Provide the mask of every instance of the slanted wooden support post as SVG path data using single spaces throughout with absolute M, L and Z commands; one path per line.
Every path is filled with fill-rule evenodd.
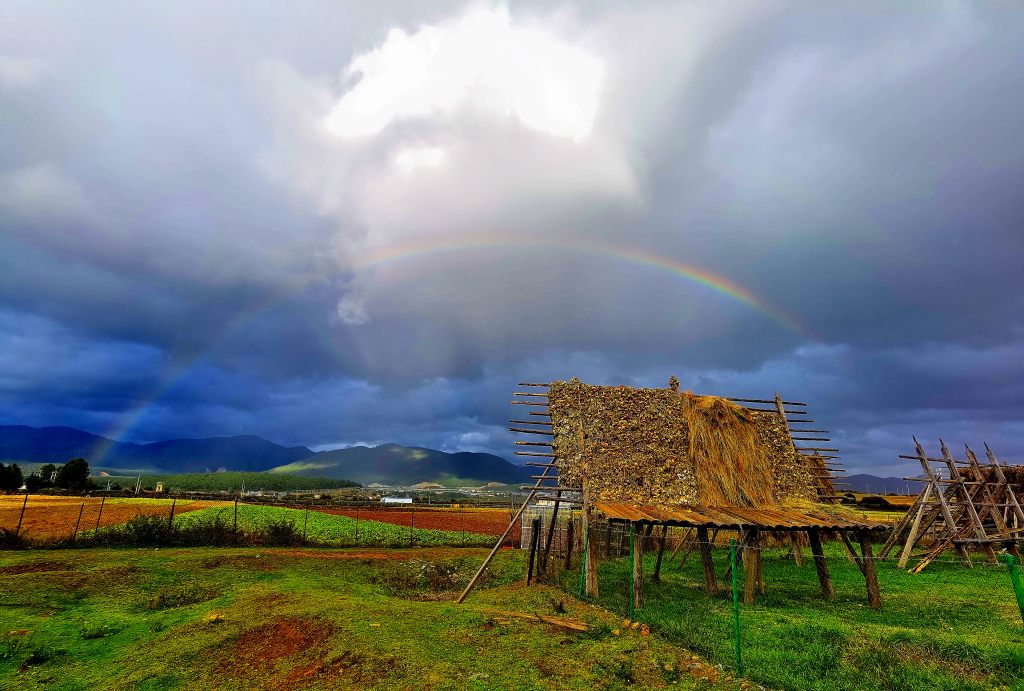
M 666 545 L 668 525 L 663 525 L 659 540 L 657 556 L 652 580 L 656 581 L 660 581 L 660 571 Z
M 868 601 L 870 606 L 875 609 L 881 609 L 881 602 L 874 557 L 872 551 L 870 532 L 862 529 L 858 531 L 858 534 L 861 550 L 862 569 L 865 577 Z
M 840 530 L 839 533 L 841 539 L 846 549 L 848 555 L 863 573 L 865 568 L 862 559 L 857 553 L 846 531 Z
M 898 568 L 903 569 L 906 565 L 912 551 L 918 539 L 918 533 L 922 519 L 926 511 L 929 498 L 933 488 L 932 484 L 928 484 L 925 488 L 924 492 L 920 497 L 920 504 L 906 539 L 906 541 L 897 564 Z M 883 553 L 887 553 L 887 549 L 883 549 Z M 889 547 L 888 541 L 885 548 Z
M 643 548 L 644 536 L 640 533 L 631 525 L 630 535 L 632 559 L 632 606 L 634 612 L 642 608 L 643 604 Z
M 824 555 L 818 529 L 811 528 L 807 531 L 811 550 L 823 596 L 827 599 L 833 599 L 834 593 L 830 577 Z
M 709 595 L 714 596 L 718 594 L 718 590 L 712 557 L 712 552 L 707 527 L 697 527 L 697 538 L 705 579 L 705 589 Z

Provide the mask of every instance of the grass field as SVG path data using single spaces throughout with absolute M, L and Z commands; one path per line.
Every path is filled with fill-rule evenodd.
M 576 599 L 579 570 L 562 573 L 560 586 L 523 587 L 524 553 L 503 550 L 483 584 L 462 607 L 450 602 L 485 553 L 479 549 L 351 549 L 163 548 L 46 550 L 0 552 L 0 678 L 3 688 L 551 688 L 739 688 L 728 676 L 733 667 L 731 600 L 704 596 L 699 559 L 665 565 L 661 583 L 646 582 L 647 602 L 634 618 L 650 626 L 650 636 L 621 629 L 628 602 L 627 558 L 608 561 L 600 566 L 601 599 L 592 605 Z M 1024 631 L 1006 570 L 979 563 L 968 571 L 952 560 L 940 560 L 918 576 L 897 570 L 888 562 L 878 564 L 884 606 L 879 612 L 866 606 L 862 574 L 829 544 L 829 561 L 837 596 L 832 602 L 822 601 L 813 565 L 796 566 L 775 549 L 763 556 L 767 593 L 753 605 L 740 605 L 746 679 L 773 689 L 1024 689 Z M 590 622 L 592 630 L 582 634 L 517 618 L 509 612 L 529 612 Z M 718 549 L 718 568 L 724 567 L 725 550 Z
M 612 633 L 620 618 L 579 602 L 550 587 L 521 588 L 523 565 L 521 552 L 502 552 L 482 587 L 463 607 L 448 601 L 484 556 L 484 550 L 275 550 L 202 548 L 177 550 L 77 550 L 0 553 L 0 685 L 7 689 L 343 688 L 392 689 L 607 689 L 636 687 L 708 688 L 708 684 L 691 680 L 686 667 L 699 665 L 684 648 L 653 635 Z M 577 633 L 514 616 L 532 611 L 591 623 L 588 633 Z
M 838 690 L 883 689 L 1024 689 L 1024 628 L 1005 566 L 994 567 L 978 561 L 970 571 L 949 557 L 929 566 L 922 574 L 912 575 L 895 568 L 891 561 L 878 563 L 883 606 L 879 612 L 867 607 L 863 577 L 857 567 L 847 562 L 839 549 L 829 549 L 829 564 L 838 598 L 831 602 L 822 601 L 813 564 L 797 567 L 778 550 L 767 550 L 763 558 L 766 593 L 752 606 L 741 605 L 743 648 L 748 678 L 770 688 Z M 699 560 L 693 555 L 679 571 L 677 563 L 663 568 L 662 583 L 646 582 L 646 605 L 636 617 L 650 623 L 659 635 L 690 648 L 709 659 L 729 665 L 733 659 L 731 598 L 710 599 L 699 589 L 704 580 Z M 626 558 L 601 564 L 601 604 L 612 611 L 627 612 L 629 574 Z M 563 575 L 563 586 L 574 591 L 579 588 L 578 573 Z M 728 550 L 718 549 L 718 572 L 724 570 Z M 645 574 L 653 573 L 653 556 L 647 555 Z

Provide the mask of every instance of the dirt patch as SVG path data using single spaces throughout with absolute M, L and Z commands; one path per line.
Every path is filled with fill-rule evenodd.
M 305 618 L 283 618 L 245 632 L 238 637 L 226 655 L 221 667 L 224 672 L 236 675 L 244 675 L 254 671 L 265 671 L 271 669 L 280 661 L 312 649 L 325 643 L 333 633 L 334 628 L 331 623 L 319 619 Z
M 0 568 L 0 575 L 14 575 L 26 573 L 38 573 L 60 571 L 72 571 L 75 569 L 74 564 L 69 562 L 53 561 L 36 561 L 34 562 L 14 565 L 7 567 Z
M 417 507 L 415 511 L 408 509 L 387 509 L 377 508 L 357 510 L 353 508 L 324 507 L 314 509 L 323 513 L 348 517 L 353 519 L 374 521 L 418 528 L 472 533 L 498 536 L 502 535 L 509 525 L 511 514 L 507 508 L 427 508 Z M 519 540 L 518 523 L 514 530 L 513 540 Z

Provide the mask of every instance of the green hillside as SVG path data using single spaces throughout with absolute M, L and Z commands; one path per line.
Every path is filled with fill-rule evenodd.
M 164 474 L 142 475 L 142 487 L 153 487 L 160 481 L 168 491 L 236 491 L 243 486 L 248 490 L 285 491 L 335 489 L 358 487 L 357 483 L 337 478 L 313 477 L 265 472 L 218 472 L 220 473 Z M 126 479 L 112 478 L 116 481 L 120 480 L 123 485 Z M 125 478 L 133 483 L 136 478 Z M 100 483 L 105 478 L 95 478 Z
M 526 468 L 514 465 L 502 458 L 491 454 L 466 452 L 448 453 L 431 449 L 401 446 L 396 444 L 385 444 L 374 447 L 358 446 L 317 453 L 307 458 L 271 469 L 272 473 L 317 477 L 345 478 L 365 485 L 376 483 L 392 486 L 407 486 L 424 482 L 437 483 L 447 487 L 479 486 L 492 482 L 511 484 L 526 482 L 530 474 Z

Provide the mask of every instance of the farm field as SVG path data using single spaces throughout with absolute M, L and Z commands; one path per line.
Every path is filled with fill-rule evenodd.
M 712 669 L 694 660 L 688 650 L 657 635 L 613 634 L 620 617 L 577 601 L 552 587 L 522 588 L 523 560 L 521 551 L 502 551 L 482 586 L 464 606 L 448 601 L 484 556 L 485 550 L 406 549 L 400 550 L 197 549 L 24 551 L 0 553 L 0 674 L 8 689 L 236 689 L 243 688 L 490 689 L 738 688 L 737 681 L 693 682 L 686 668 Z M 520 618 L 523 613 L 537 613 L 590 623 L 592 630 L 583 633 Z
M 72 534 L 81 512 L 80 529 L 84 530 L 96 527 L 98 517 L 100 527 L 119 525 L 139 515 L 168 515 L 172 500 L 141 498 L 107 498 L 100 515 L 101 498 L 90 497 L 32 495 L 28 500 L 21 528 L 21 534 L 35 540 L 45 540 L 66 538 Z M 15 530 L 25 497 L 21 495 L 0 495 L 0 528 Z M 178 500 L 175 506 L 175 512 L 181 514 L 230 504 L 226 502 L 198 500 Z
M 306 510 L 280 507 L 239 504 L 238 509 L 238 523 L 241 530 L 250 530 L 282 522 L 289 522 L 313 544 L 336 546 L 489 546 L 495 544 L 494 536 L 459 530 L 457 520 L 451 522 L 453 530 L 439 530 L 422 527 L 419 520 L 421 512 L 417 510 L 413 524 L 411 512 L 402 512 L 404 523 L 393 523 L 367 519 L 361 514 L 358 519 L 317 510 Z M 175 529 L 187 530 L 190 525 L 219 518 L 229 525 L 234 522 L 233 506 L 229 505 L 212 507 L 180 515 L 174 519 Z M 397 512 L 379 512 L 398 516 Z
M 500 537 L 509 525 L 510 511 L 504 508 L 422 508 L 417 506 L 415 510 L 415 526 L 426 528 L 454 531 L 460 531 L 464 523 L 466 531 Z M 410 509 L 324 508 L 318 510 L 330 514 L 408 526 L 411 519 Z M 517 521 L 512 535 L 518 545 L 520 526 Z

